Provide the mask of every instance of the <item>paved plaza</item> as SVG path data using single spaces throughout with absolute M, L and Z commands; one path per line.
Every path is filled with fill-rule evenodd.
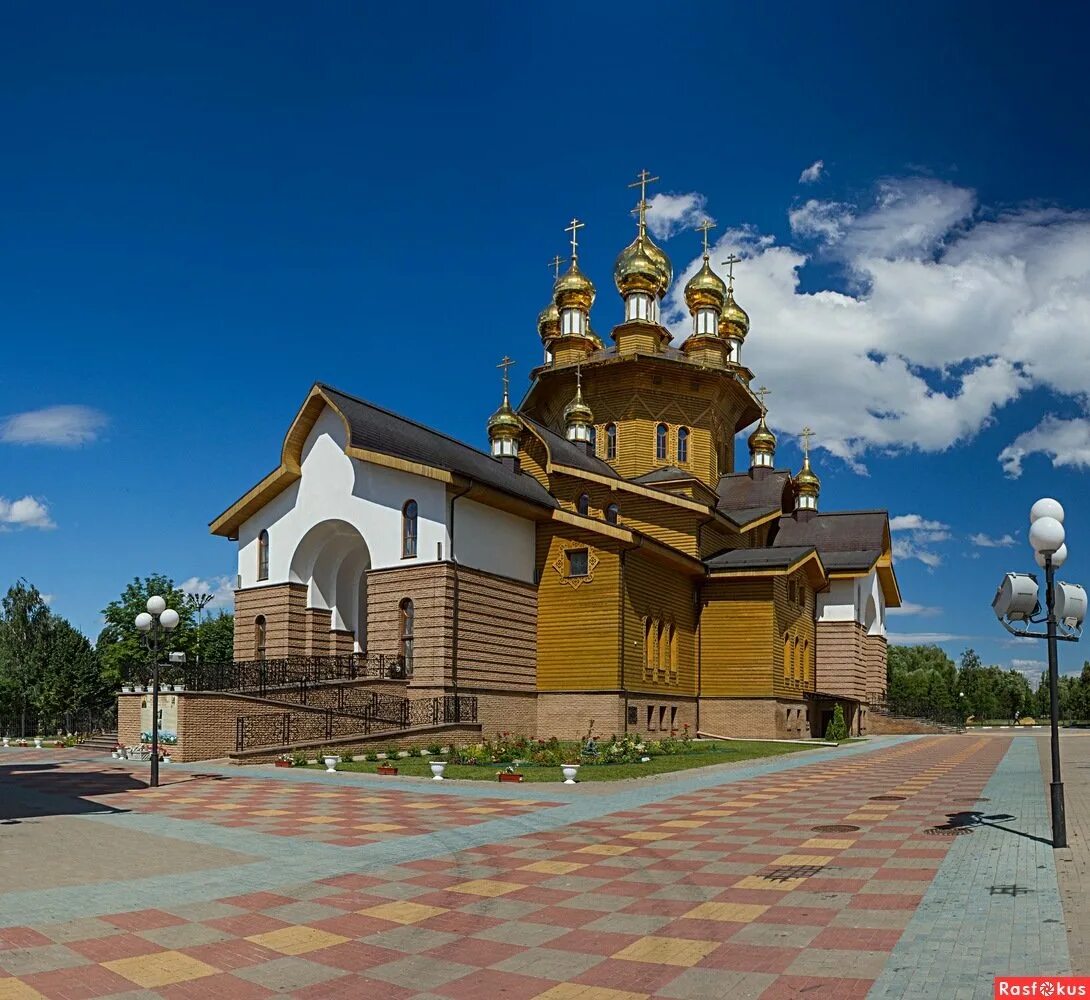
M 607 785 L 508 785 L 404 779 L 292 769 L 165 765 L 160 789 L 146 788 L 147 765 L 113 761 L 75 750 L 8 749 L 0 759 L 0 1000 L 35 998 L 358 998 L 604 1000 L 716 998 L 990 997 L 995 974 L 1064 974 L 1073 970 L 1062 899 L 1086 885 L 1085 853 L 1090 737 L 1068 739 L 1073 850 L 1053 852 L 1036 736 L 993 732 L 936 737 L 882 737 L 842 747 Z M 1085 934 L 1085 909 L 1068 917 L 1074 949 Z

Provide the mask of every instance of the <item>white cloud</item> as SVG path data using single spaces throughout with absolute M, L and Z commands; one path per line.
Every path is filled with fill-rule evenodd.
M 1079 420 L 1051 419 L 1019 438 L 1000 457 L 1009 475 L 1018 475 L 1024 456 L 1041 451 L 1058 464 L 1090 466 L 1090 413 L 1080 404 L 1090 379 L 1090 337 L 1072 336 L 1072 331 L 1090 329 L 1090 213 L 1022 206 L 999 212 L 980 207 L 972 189 L 932 179 L 892 178 L 878 184 L 872 196 L 859 202 L 811 200 L 791 209 L 792 236 L 789 246 L 744 225 L 720 234 L 713 261 L 734 250 L 745 258 L 735 269 L 737 298 L 753 320 L 742 359 L 772 391 L 769 419 L 776 430 L 793 432 L 808 422 L 818 431 L 818 446 L 860 471 L 867 453 L 940 452 L 970 440 L 994 420 L 997 412 L 1032 389 L 1046 389 L 1079 405 Z M 688 334 L 692 323 L 682 295 L 685 282 L 701 264 L 695 253 L 668 294 L 663 313 L 678 341 Z M 814 256 L 840 270 L 824 287 L 802 291 L 802 271 Z M 699 195 L 681 195 L 694 222 Z M 684 217 L 686 208 L 675 203 L 663 220 Z
M 926 606 L 916 603 L 908 601 L 903 601 L 899 607 L 889 607 L 886 612 L 888 616 L 909 616 L 932 617 L 936 616 L 942 613 L 942 608 L 931 606 Z
M 948 524 L 935 520 L 930 520 L 916 513 L 893 516 L 890 520 L 891 531 L 898 534 L 892 539 L 893 553 L 897 558 L 905 560 L 916 559 L 933 569 L 942 563 L 942 556 L 926 546 L 951 539 Z
M 1049 414 L 1034 428 L 1021 434 L 1009 445 L 1002 450 L 998 457 L 1008 478 L 1019 478 L 1023 470 L 1022 464 L 1025 458 L 1036 453 L 1050 456 L 1053 467 L 1066 467 L 1085 468 L 1090 467 L 1090 419 L 1083 418 L 1063 419 Z
M 13 501 L 0 497 L 0 530 L 10 530 L 14 528 L 24 528 L 51 529 L 56 527 L 49 514 L 48 505 L 29 495 Z
M 803 184 L 809 184 L 817 181 L 824 175 L 824 160 L 818 159 L 801 172 L 798 183 Z
M 58 405 L 11 415 L 0 420 L 0 441 L 15 444 L 39 444 L 72 447 L 94 441 L 107 423 L 107 417 L 101 412 L 90 407 L 78 405 Z
M 887 639 L 890 643 L 901 645 L 918 645 L 937 644 L 954 641 L 965 640 L 971 640 L 973 636 L 935 632 L 911 633 L 898 633 L 888 632 Z
M 657 194 L 648 200 L 647 224 L 653 236 L 660 239 L 668 239 L 681 230 L 695 228 L 707 217 L 705 210 L 706 199 L 704 195 L 694 192 L 683 194 Z
M 969 536 L 970 542 L 975 546 L 989 548 L 1011 547 L 1017 544 L 1017 540 L 1009 533 L 1003 535 L 995 538 L 983 533 L 977 533 Z
M 233 608 L 234 595 L 234 581 L 226 576 L 215 577 L 210 580 L 196 576 L 191 576 L 179 585 L 179 589 L 188 595 L 199 594 L 211 594 L 214 598 L 206 608 L 213 610 Z

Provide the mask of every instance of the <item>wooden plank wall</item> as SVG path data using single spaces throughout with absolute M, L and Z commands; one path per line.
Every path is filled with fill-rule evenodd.
M 709 581 L 705 584 L 700 620 L 702 692 L 704 696 L 767 697 L 773 694 L 774 647 L 775 629 L 774 589 L 772 579 Z

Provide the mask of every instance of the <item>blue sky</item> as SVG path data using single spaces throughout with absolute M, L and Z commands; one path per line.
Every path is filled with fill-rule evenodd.
M 19 6 L 7 11 L 0 49 L 0 200 L 0 335 L 0 570 L 3 584 L 23 575 L 52 596 L 54 608 L 94 636 L 101 609 L 132 576 L 158 571 L 215 584 L 234 575 L 233 546 L 207 534 L 207 522 L 276 464 L 282 433 L 313 380 L 326 380 L 483 446 L 483 424 L 498 398 L 497 358 L 510 352 L 517 387 L 541 355 L 534 323 L 549 294 L 548 258 L 566 248 L 563 227 L 574 214 L 586 221 L 580 260 L 599 288 L 593 323 L 603 333 L 620 319 L 611 261 L 632 235 L 630 179 L 644 166 L 662 177 L 651 217 L 682 281 L 699 253 L 694 225 L 706 214 L 716 220 L 717 252 L 742 251 L 737 293 L 753 321 L 745 359 L 767 385 L 781 464 L 799 465 L 791 433 L 807 422 L 816 429 L 824 509 L 885 505 L 900 523 L 898 571 L 906 601 L 924 610 L 890 620 L 895 633 L 939 636 L 952 653 L 972 644 L 992 661 L 1031 667 L 1045 652 L 1034 643 L 1005 641 L 988 605 L 1003 570 L 1034 567 L 1024 540 L 1029 503 L 1047 493 L 1067 504 L 1070 559 L 1062 576 L 1090 582 L 1085 490 L 1090 439 L 1083 389 L 1090 378 L 1090 236 L 1085 89 L 1080 69 L 1087 16 L 1073 7 L 922 3 L 895 10 L 876 5 L 605 4 L 534 12 L 522 5 L 424 6 L 407 15 L 365 4 L 149 7 L 127 4 Z M 1063 648 L 1065 667 L 1082 663 L 1082 649 Z

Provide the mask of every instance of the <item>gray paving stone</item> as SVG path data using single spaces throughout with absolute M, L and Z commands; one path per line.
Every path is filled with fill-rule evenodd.
M 476 971 L 473 967 L 443 960 L 427 955 L 413 955 L 397 961 L 374 967 L 367 970 L 368 977 L 412 989 L 439 987 L 455 979 L 459 979 Z
M 458 939 L 458 935 L 410 925 L 398 927 L 371 935 L 362 940 L 369 945 L 410 954 L 418 954 L 442 946 Z
M 514 955 L 492 967 L 502 971 L 560 981 L 573 979 L 604 961 L 604 957 L 542 947 L 536 947 Z
M 535 923 L 527 921 L 512 920 L 475 933 L 471 937 L 526 947 L 540 946 L 570 932 L 569 928 L 553 925 Z M 617 915 L 609 915 L 600 919 L 611 919 Z
M 711 1000 L 715 998 L 729 998 L 733 1000 L 756 1000 L 778 978 L 773 974 L 749 972 L 745 973 L 716 969 L 690 968 L 656 991 L 655 995 L 673 1000 Z
M 233 974 L 246 980 L 279 992 L 286 992 L 303 988 L 344 976 L 344 971 L 314 962 L 301 957 L 285 957 L 260 964 L 235 970 Z

